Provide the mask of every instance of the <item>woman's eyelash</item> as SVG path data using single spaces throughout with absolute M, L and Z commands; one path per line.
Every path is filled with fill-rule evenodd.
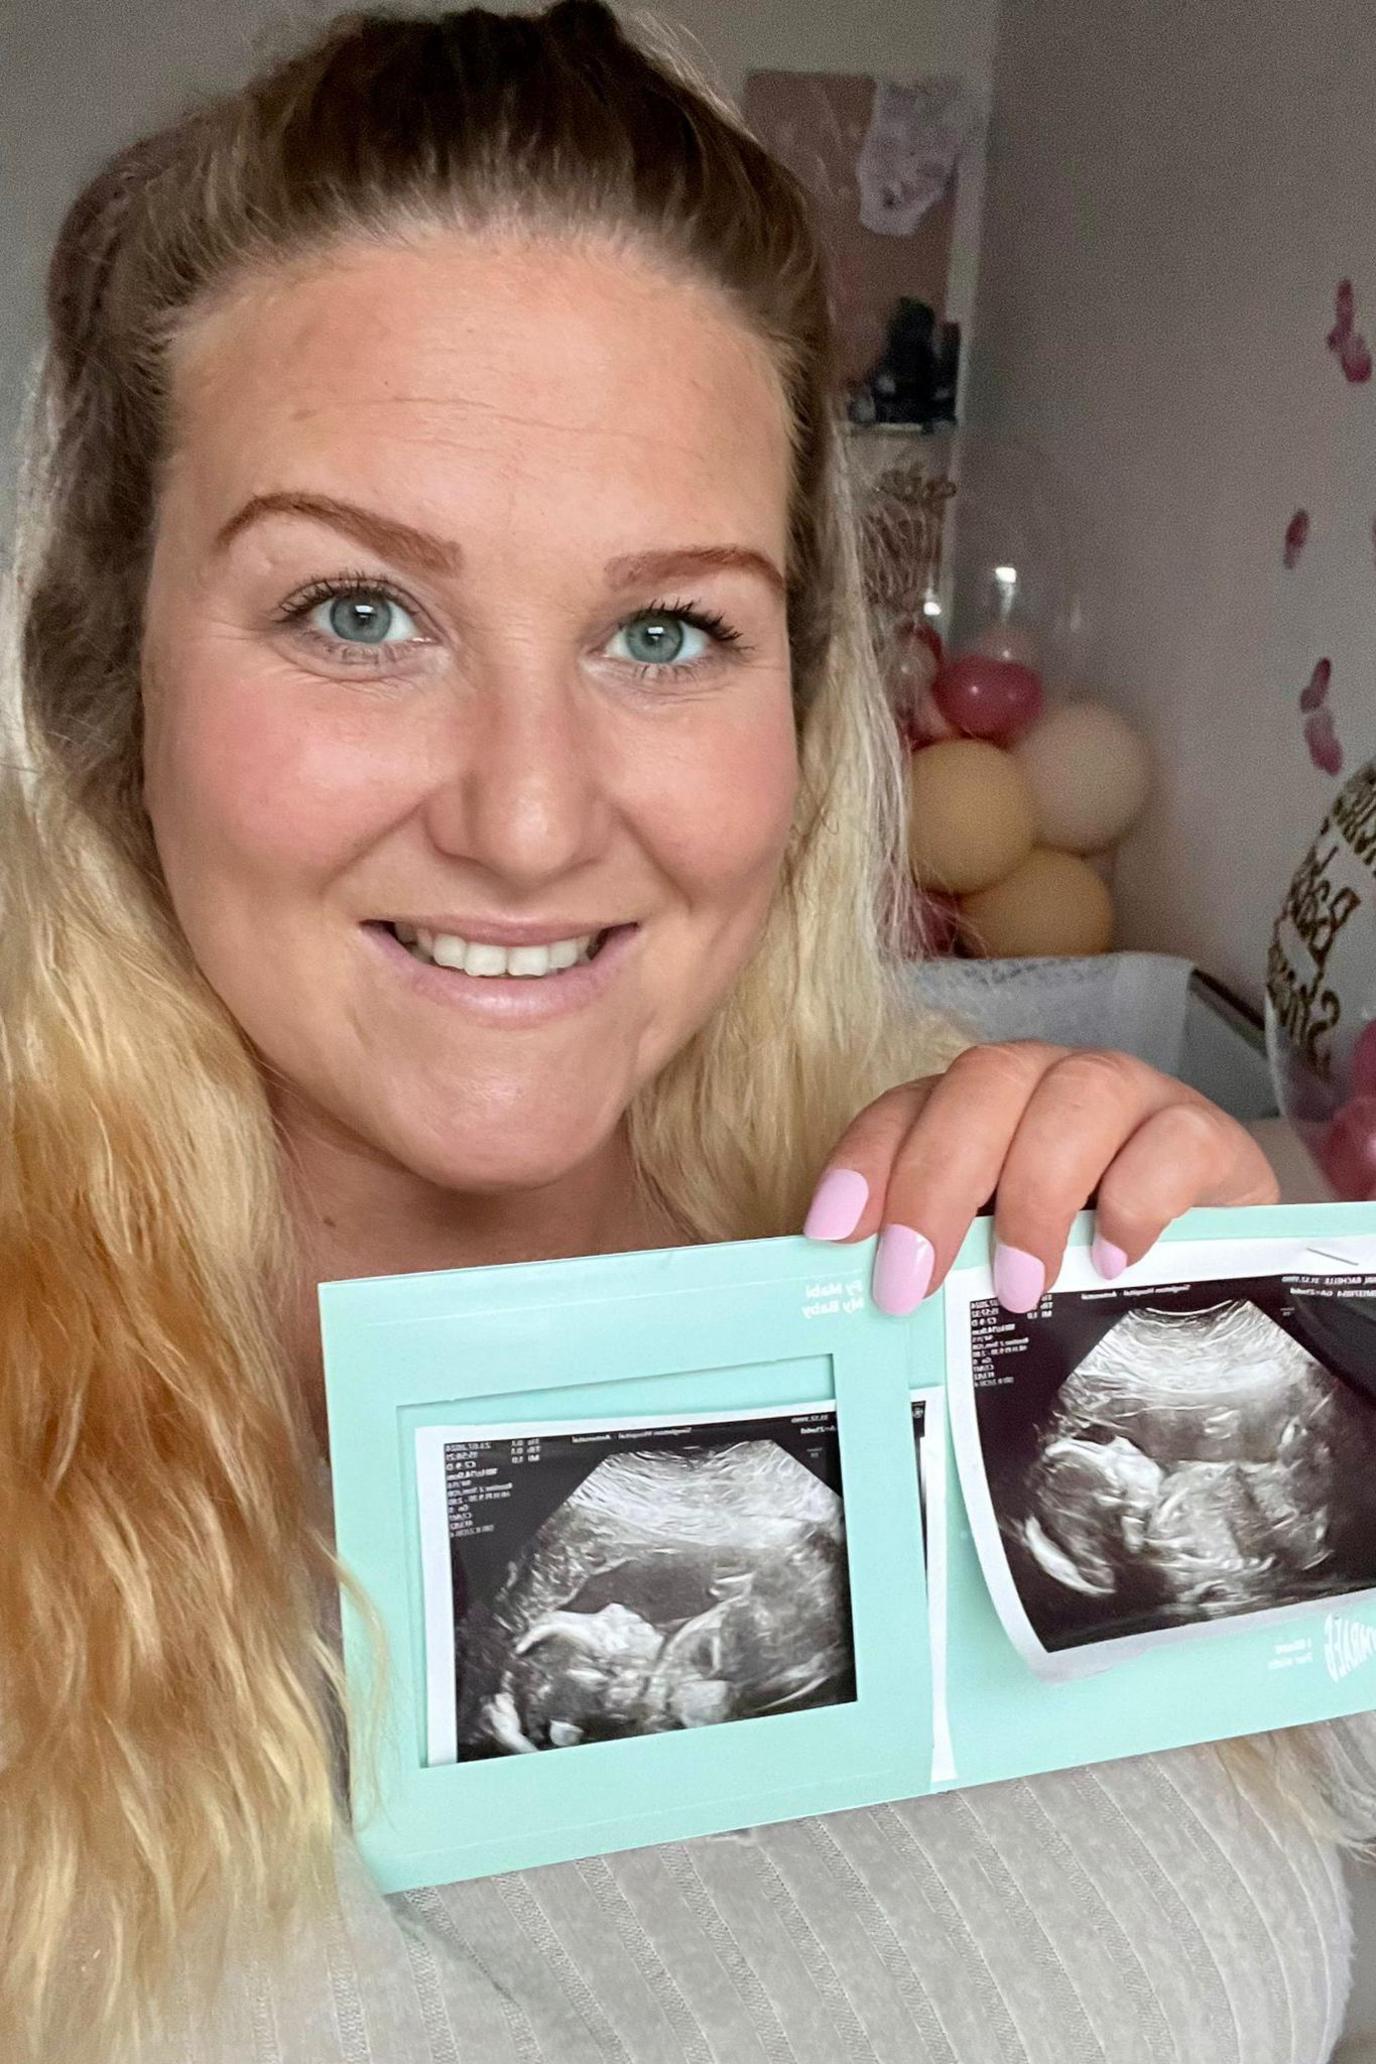
M 717 613 L 693 602 L 655 602 L 632 612 L 617 623 L 615 632 L 620 632 L 637 623 L 665 619 L 687 623 L 705 633 L 719 646 L 742 655 L 750 652 L 740 633 Z M 701 660 L 680 665 L 664 662 L 633 662 L 640 677 L 653 677 L 663 674 L 689 675 L 708 662 Z
M 350 664 L 364 664 L 378 670 L 396 663 L 388 654 L 404 651 L 411 639 L 399 645 L 366 645 L 333 639 L 306 627 L 304 619 L 323 602 L 364 594 L 395 603 L 414 617 L 421 615 L 418 605 L 386 578 L 359 572 L 348 572 L 313 582 L 281 607 L 274 622 L 299 629 L 299 633 Z M 719 614 L 693 601 L 668 600 L 644 605 L 617 621 L 612 636 L 646 620 L 665 619 L 689 624 L 711 638 L 717 646 L 744 655 L 750 650 L 737 630 Z M 665 674 L 689 675 L 708 662 L 703 659 L 679 664 L 668 662 L 631 662 L 640 678 L 650 678 Z

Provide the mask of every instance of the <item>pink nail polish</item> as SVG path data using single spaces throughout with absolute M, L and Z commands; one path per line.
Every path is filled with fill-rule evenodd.
M 872 1282 L 873 1299 L 880 1309 L 891 1315 L 902 1316 L 912 1311 L 923 1298 L 933 1271 L 934 1251 L 930 1243 L 914 1229 L 895 1222 L 883 1228 L 878 1239 Z
M 1097 1236 L 1091 1248 L 1091 1263 L 1101 1277 L 1111 1280 L 1124 1272 L 1128 1265 L 1128 1257 L 1125 1251 L 1115 1244 Z
M 1044 1293 L 1046 1282 L 1044 1266 L 1036 1257 L 1026 1251 L 999 1243 L 995 1249 L 993 1276 L 996 1297 L 1006 1310 L 1019 1314 L 1030 1312 L 1037 1304 Z
M 803 1229 L 805 1237 L 821 1240 L 842 1240 L 853 1232 L 861 1217 L 869 1196 L 868 1182 L 856 1171 L 845 1168 L 832 1168 L 823 1175 L 812 1200 Z

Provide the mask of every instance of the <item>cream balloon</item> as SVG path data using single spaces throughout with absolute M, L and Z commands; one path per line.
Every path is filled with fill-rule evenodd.
M 1037 843 L 1070 854 L 1090 854 L 1115 844 L 1136 820 L 1147 797 L 1151 767 L 1145 743 L 1117 712 L 1100 703 L 1087 701 L 1061 706 L 1040 718 L 1013 749 L 1034 798 Z
M 1007 878 L 961 899 L 962 934 L 968 950 L 977 957 L 1067 956 L 1094 955 L 1107 951 L 1112 941 L 1114 914 L 1110 892 L 1091 866 L 1079 857 L 1037 846 Z
M 1010 754 L 985 741 L 963 739 L 931 745 L 913 754 L 909 772 L 910 808 L 909 851 L 914 874 L 921 886 L 962 895 L 980 889 L 1008 874 L 1031 850 L 1034 832 L 1033 804 L 1025 777 Z

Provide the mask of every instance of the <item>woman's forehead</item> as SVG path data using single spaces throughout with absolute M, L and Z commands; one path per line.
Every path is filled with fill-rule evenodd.
M 480 467 L 518 491 L 523 483 L 557 493 L 614 476 L 631 496 L 683 497 L 767 528 L 782 522 L 789 472 L 786 402 L 767 349 L 713 288 L 669 274 L 614 246 L 453 237 L 423 249 L 357 248 L 285 283 L 241 291 L 190 329 L 176 353 L 175 464 L 245 483 L 246 472 L 324 464 L 423 472 L 459 496 Z

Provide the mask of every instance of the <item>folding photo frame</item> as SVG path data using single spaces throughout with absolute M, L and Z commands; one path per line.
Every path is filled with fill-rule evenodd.
M 1376 1707 L 1376 1596 L 1337 1600 L 1348 1651 L 1373 1668 L 1324 1668 L 1325 1603 L 1285 1627 L 1239 1627 L 1216 1642 L 1156 1651 L 1079 1682 L 1038 1682 L 1000 1624 L 972 1536 L 945 1427 L 947 1301 L 954 1283 L 990 1295 L 990 1222 L 976 1222 L 943 1291 L 902 1320 L 878 1312 L 869 1295 L 874 1243 L 833 1247 L 794 1238 L 331 1283 L 320 1286 L 338 1554 L 377 1607 L 388 1639 L 390 1675 L 377 1772 L 380 1806 L 355 1820 L 360 1850 L 382 1890 L 395 1891 L 843 1809 L 945 1788 L 1327 1718 Z M 437 1573 L 433 1485 L 424 1528 L 421 1470 L 436 1427 L 520 1439 L 555 1427 L 718 1423 L 731 1415 L 776 1415 L 833 1405 L 839 1450 L 855 1697 L 818 1706 L 522 1753 L 432 1761 L 434 1668 L 427 1669 L 427 1594 L 433 1634 Z M 1376 1207 L 1323 1205 L 1189 1213 L 1168 1230 L 1164 1242 L 1376 1235 Z M 346 1593 L 342 1636 L 352 1704 L 363 1710 L 373 1685 L 371 1646 Z M 935 1586 L 930 1595 L 913 1428 L 916 1395 L 929 1397 L 926 1499 Z M 1067 1266 L 1082 1269 L 1093 1226 L 1085 1213 L 1073 1228 Z

